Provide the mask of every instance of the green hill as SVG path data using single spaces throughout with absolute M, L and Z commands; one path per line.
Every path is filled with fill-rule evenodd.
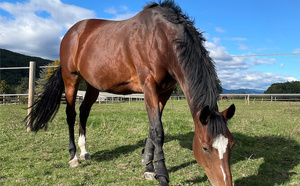
M 0 49 L 0 67 L 28 67 L 30 61 L 35 61 L 37 65 L 36 72 L 36 78 L 40 77 L 39 76 L 39 70 L 40 72 L 39 66 L 43 66 L 53 62 L 53 61 L 36 57 L 29 56 L 17 53 L 4 49 Z M 12 86 L 19 85 L 22 78 L 24 77 L 28 77 L 28 69 L 23 69 L 21 70 L 0 70 L 0 80 L 5 80 L 8 85 Z
M 277 83 L 272 84 L 264 93 L 266 94 L 275 93 L 286 93 L 284 94 L 291 93 L 300 93 L 300 81 L 292 81 L 294 82 Z

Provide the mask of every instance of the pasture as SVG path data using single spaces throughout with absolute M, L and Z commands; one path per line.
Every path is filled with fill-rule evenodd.
M 77 168 L 69 168 L 68 137 L 68 127 L 66 122 L 65 105 L 61 105 L 60 110 L 46 131 L 42 130 L 36 134 L 32 132 L 28 133 L 22 121 L 27 114 L 26 105 L 0 106 L 0 185 L 157 185 L 157 181 L 148 181 L 143 178 L 144 166 L 141 165 L 141 151 L 144 146 L 143 139 L 147 136 L 149 123 L 143 102 L 131 102 L 131 106 L 127 103 L 121 103 L 94 105 L 91 111 L 87 126 L 87 147 L 93 160 L 83 161 Z M 300 102 L 257 102 L 246 105 L 244 101 L 237 101 L 233 100 L 220 102 L 219 107 L 221 111 L 233 103 L 237 106 L 236 114 L 229 123 L 229 128 L 234 137 L 235 145 L 232 152 L 231 165 L 234 185 L 300 185 Z M 192 142 L 194 127 L 193 121 L 186 101 L 169 101 L 164 111 L 162 119 L 166 136 L 165 139 L 164 150 L 166 158 L 166 165 L 170 175 L 170 185 L 210 185 L 203 168 L 194 161 L 192 149 Z M 76 131 L 78 131 L 78 117 L 77 119 Z M 76 142 L 78 139 L 78 132 L 76 132 Z

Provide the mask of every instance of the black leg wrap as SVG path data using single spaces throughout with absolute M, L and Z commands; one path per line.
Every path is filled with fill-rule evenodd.
M 147 139 L 147 137 L 144 141 L 145 143 L 145 147 L 142 151 L 142 164 L 145 165 L 149 165 L 147 164 L 152 163 L 154 156 L 154 147 L 152 142 L 151 139 Z
M 155 175 L 154 170 L 153 162 L 154 154 L 154 148 L 153 144 L 151 140 L 146 138 L 144 141 L 145 145 L 145 147 L 142 151 L 142 164 L 145 165 L 146 165 L 146 169 L 144 173 L 144 175 L 145 179 L 149 180 L 153 180 Z
M 146 165 L 146 169 L 145 172 L 154 172 L 154 168 L 152 160 L 151 162 Z
M 146 165 L 146 169 L 144 173 L 144 178 L 148 180 L 154 180 L 155 178 L 155 176 L 153 163 L 152 160 L 150 163 Z
M 168 172 L 166 168 L 164 160 L 160 160 L 155 162 L 155 177 L 159 182 L 159 184 L 160 186 L 169 185 L 168 182 L 169 184 L 169 177 Z
M 154 157 L 155 173 L 155 177 L 159 182 L 160 185 L 168 185 L 169 181 L 169 177 L 168 172 L 166 168 L 164 158 L 165 160 L 163 151 L 159 151 L 161 152 L 156 152 Z
M 164 158 L 164 154 L 163 151 L 158 151 L 160 152 L 155 152 L 154 161 L 155 162 L 166 159 Z

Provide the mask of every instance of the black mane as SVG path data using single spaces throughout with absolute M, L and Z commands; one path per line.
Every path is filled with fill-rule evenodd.
M 164 2 L 154 3 L 148 5 L 143 9 L 152 8 L 158 6 L 162 7 L 164 16 L 166 20 L 175 24 L 181 24 L 184 26 L 184 30 L 183 34 L 178 37 L 174 42 L 175 43 L 179 61 L 185 71 L 188 85 L 188 91 L 191 97 L 191 103 L 193 104 L 192 113 L 194 116 L 203 106 L 207 105 L 213 110 L 217 109 L 218 87 L 217 76 L 213 60 L 209 56 L 208 51 L 204 48 L 203 43 L 205 40 L 201 33 L 197 31 L 194 25 L 194 21 L 190 19 L 187 15 L 183 13 L 180 7 L 172 0 L 165 0 Z

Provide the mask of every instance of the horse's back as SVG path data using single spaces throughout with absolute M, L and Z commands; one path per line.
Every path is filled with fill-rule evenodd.
M 117 93 L 143 92 L 140 77 L 146 75 L 155 65 L 155 73 L 161 74 L 161 80 L 166 73 L 161 64 L 150 64 L 150 62 L 159 61 L 161 57 L 166 61 L 165 51 L 169 49 L 166 43 L 171 43 L 166 40 L 162 29 L 155 22 L 155 16 L 158 17 L 157 11 L 144 10 L 133 18 L 122 21 L 113 21 L 94 19 L 85 20 L 77 23 L 68 31 L 61 44 L 61 59 L 62 63 L 67 63 L 69 69 L 71 65 L 73 71 L 80 72 L 81 76 L 89 83 L 97 89 Z M 156 39 L 159 39 L 160 45 L 157 46 Z M 160 32 L 159 37 L 156 36 L 157 32 Z

